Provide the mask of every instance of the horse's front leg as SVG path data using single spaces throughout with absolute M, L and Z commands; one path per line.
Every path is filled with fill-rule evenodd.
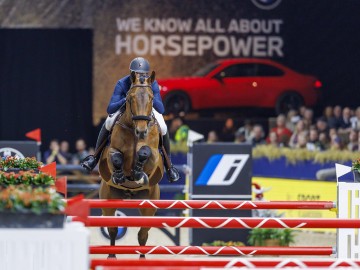
M 143 146 L 138 150 L 135 164 L 133 172 L 134 180 L 137 184 L 146 185 L 150 182 L 149 181 L 147 174 L 143 172 L 144 166 L 144 165 L 148 160 L 151 155 L 151 151 L 150 147 L 145 145 L 146 146 Z
M 125 182 L 125 176 L 123 170 L 123 162 L 124 164 L 123 154 L 118 150 L 114 148 L 110 148 L 109 153 L 109 160 L 111 161 L 112 173 L 112 178 L 111 176 L 112 182 L 116 185 L 121 184 Z

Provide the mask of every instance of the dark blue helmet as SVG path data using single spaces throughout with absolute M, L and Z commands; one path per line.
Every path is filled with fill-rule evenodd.
M 150 66 L 149 62 L 145 59 L 141 57 L 136 57 L 138 58 L 135 58 L 131 61 L 129 69 L 132 71 L 139 73 L 149 73 L 150 71 Z

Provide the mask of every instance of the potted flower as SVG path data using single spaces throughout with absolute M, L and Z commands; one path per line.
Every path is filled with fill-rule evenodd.
M 248 244 L 252 246 L 289 246 L 290 243 L 294 243 L 294 231 L 289 229 L 275 229 L 271 228 L 269 229 L 255 228 L 250 231 L 248 240 Z
M 17 158 L 18 157 L 8 156 L 0 159 L 0 171 L 10 171 L 31 170 L 39 170 L 42 166 L 43 165 L 41 162 L 37 161 L 35 157 Z
M 20 185 L 22 184 L 26 185 L 39 186 L 47 186 L 54 185 L 54 178 L 51 176 L 45 173 L 40 172 L 36 173 L 32 170 L 28 171 L 21 171 L 16 173 L 14 172 L 8 172 L 0 171 L 0 186 L 16 185 Z
M 352 169 L 354 177 L 354 181 L 356 182 L 360 182 L 360 158 L 357 159 L 352 162 Z
M 22 185 L 17 186 L 11 185 L 7 187 L 0 187 L 0 227 L 15 228 L 63 228 L 65 203 L 62 196 L 53 189 L 40 187 L 34 188 L 30 186 Z

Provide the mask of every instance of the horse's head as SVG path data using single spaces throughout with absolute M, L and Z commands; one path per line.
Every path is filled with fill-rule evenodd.
M 135 134 L 138 138 L 143 139 L 147 136 L 148 132 L 148 125 L 151 120 L 153 101 L 154 96 L 151 86 L 155 79 L 155 73 L 154 70 L 149 78 L 140 74 L 136 74 L 135 72 L 131 72 L 131 81 L 132 83 L 127 95 L 126 102 L 127 100 L 127 106 L 131 113 L 132 120 L 134 123 Z

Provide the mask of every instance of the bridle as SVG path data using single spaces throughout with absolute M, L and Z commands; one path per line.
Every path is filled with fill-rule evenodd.
M 132 116 L 132 120 L 135 121 L 140 120 L 144 120 L 150 122 L 151 120 L 152 111 L 151 110 L 149 115 L 134 115 L 131 105 L 131 96 L 129 99 L 128 96 L 129 94 L 133 88 L 138 87 L 147 87 L 151 89 L 152 91 L 152 89 L 151 85 L 135 84 L 133 86 L 132 84 L 126 96 L 126 100 L 129 104 L 130 110 Z M 154 97 L 151 97 L 151 102 L 153 98 Z

